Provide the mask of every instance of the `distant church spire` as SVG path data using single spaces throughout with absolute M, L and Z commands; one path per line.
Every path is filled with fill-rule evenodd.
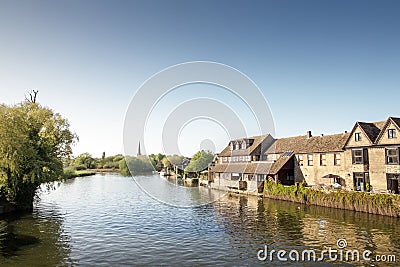
M 139 140 L 138 149 L 137 156 L 141 156 L 142 154 L 141 153 L 140 142 Z

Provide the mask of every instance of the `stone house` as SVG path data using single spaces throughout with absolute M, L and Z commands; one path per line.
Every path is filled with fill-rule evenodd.
M 264 162 L 262 160 L 264 153 L 271 145 L 274 141 L 271 135 L 256 136 L 232 140 L 229 143 L 218 155 L 213 164 L 209 166 L 208 175 L 209 185 L 214 188 L 225 190 L 231 190 L 233 189 L 245 191 L 255 191 L 262 190 L 261 186 L 268 175 L 271 164 L 272 163 Z
M 310 185 L 330 184 L 336 182 L 344 186 L 347 184 L 346 178 L 347 162 L 344 151 L 344 145 L 350 134 L 346 133 L 331 135 L 313 136 L 310 130 L 306 135 L 300 136 L 276 139 L 272 147 L 265 152 L 266 161 L 275 161 L 274 168 L 272 168 L 269 175 L 269 179 L 284 184 L 292 184 L 305 180 Z M 291 162 L 291 168 L 283 172 L 279 169 L 280 165 L 276 166 L 279 161 L 287 155 L 291 157 L 286 157 L 286 161 Z M 325 175 L 333 174 L 338 177 L 332 178 L 323 178 Z
M 400 129 L 400 118 L 389 117 L 386 121 L 372 123 L 358 122 L 355 124 L 345 145 L 345 152 L 348 157 L 352 159 L 349 173 L 353 180 L 354 189 L 360 191 L 366 191 L 399 193 L 399 176 L 400 172 L 399 157 L 399 153 L 400 141 L 398 137 Z
M 209 181 L 212 186 L 218 184 L 217 188 L 235 188 L 243 190 L 254 190 L 255 187 L 259 187 L 265 179 L 286 185 L 304 181 L 309 185 L 314 186 L 321 185 L 340 184 L 344 189 L 360 191 L 387 192 L 399 194 L 400 188 L 400 139 L 398 139 L 400 128 L 400 118 L 389 117 L 387 120 L 373 123 L 356 122 L 351 132 L 331 135 L 312 136 L 311 131 L 307 131 L 307 135 L 275 139 L 269 135 L 231 140 L 226 148 L 219 154 L 217 159 L 209 169 Z

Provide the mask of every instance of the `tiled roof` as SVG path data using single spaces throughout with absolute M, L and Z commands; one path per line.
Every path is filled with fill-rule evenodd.
M 219 153 L 219 156 L 245 156 L 249 155 L 269 136 L 269 134 L 266 135 L 256 136 L 245 138 L 233 140 L 231 141 L 238 141 L 252 139 L 254 140 L 252 145 L 246 149 L 230 150 L 229 144 L 223 151 Z
M 371 123 L 361 122 L 357 122 L 357 125 L 359 125 L 368 137 L 371 142 L 374 143 L 384 125 L 385 125 L 386 121 L 382 121 L 378 122 Z
M 283 168 L 288 161 L 294 156 L 294 153 L 292 153 L 288 156 L 283 155 L 279 157 L 277 161 L 274 162 L 269 171 L 270 174 L 277 174 L 281 168 Z
M 400 128 L 400 118 L 390 117 L 391 120 L 395 123 L 398 128 Z
M 341 151 L 343 150 L 343 147 L 350 134 L 348 133 L 344 133 L 340 134 L 329 135 L 319 136 L 314 136 L 309 138 L 306 136 L 300 136 L 284 138 L 276 139 L 275 143 L 264 153 L 266 154 L 270 154 L 272 153 L 281 154 L 288 151 L 292 151 L 295 153 L 317 153 Z
M 210 167 L 210 171 L 214 172 L 218 172 L 223 173 L 221 172 L 232 173 L 236 173 L 257 174 L 268 174 L 270 169 L 273 164 L 273 163 L 269 162 L 265 162 L 259 161 L 260 162 L 242 163 L 235 163 L 217 164 L 214 166 Z

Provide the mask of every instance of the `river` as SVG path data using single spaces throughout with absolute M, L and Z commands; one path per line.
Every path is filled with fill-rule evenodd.
M 115 174 L 100 174 L 92 176 L 72 179 L 41 190 L 32 214 L 14 214 L 0 217 L 0 266 L 116 266 L 155 265 L 178 266 L 253 266 L 258 265 L 281 266 L 359 266 L 373 264 L 367 260 L 336 260 L 325 257 L 324 261 L 314 262 L 299 262 L 291 260 L 287 262 L 275 258 L 259 261 L 257 254 L 264 257 L 265 244 L 269 250 L 296 250 L 300 253 L 305 250 L 315 250 L 317 254 L 329 247 L 337 249 L 337 239 L 345 239 L 348 245 L 342 250 L 372 251 L 373 255 L 395 255 L 397 262 L 392 264 L 375 262 L 375 266 L 398 266 L 400 262 L 400 220 L 395 218 L 313 206 L 305 206 L 293 203 L 260 198 L 251 196 L 225 196 L 211 204 L 181 208 L 163 203 L 145 193 L 131 177 L 125 177 Z M 210 190 L 206 188 L 196 188 L 188 192 L 188 198 L 194 201 L 198 195 L 198 190 Z M 160 184 L 158 176 L 143 176 L 135 179 L 146 182 L 154 181 Z M 169 189 L 169 185 L 162 185 L 164 191 Z

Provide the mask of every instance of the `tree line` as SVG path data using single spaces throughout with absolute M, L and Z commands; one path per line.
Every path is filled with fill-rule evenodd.
M 103 152 L 101 158 L 95 158 L 89 153 L 83 153 L 75 158 L 69 158 L 64 161 L 64 172 L 73 174 L 76 171 L 102 169 L 111 169 L 119 172 L 124 175 L 132 175 L 149 173 L 155 170 L 159 171 L 164 168 L 168 168 L 172 169 L 174 166 L 178 166 L 188 172 L 199 173 L 207 168 L 209 163 L 212 162 L 214 156 L 211 152 L 202 150 L 198 152 L 190 159 L 180 155 L 170 155 L 168 156 L 160 153 L 156 154 L 151 154 L 147 156 L 124 156 L 120 154 L 106 157 L 105 152 Z M 185 160 L 189 162 L 189 164 L 184 164 Z

